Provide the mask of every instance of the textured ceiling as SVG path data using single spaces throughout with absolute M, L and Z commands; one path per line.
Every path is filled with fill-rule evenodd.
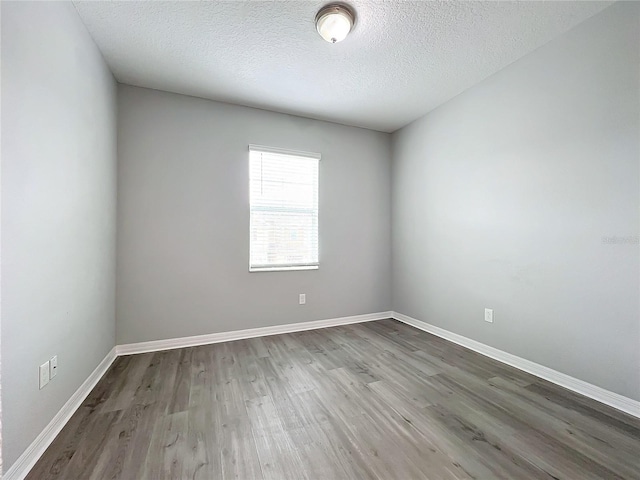
M 353 0 L 348 2 L 357 12 L 356 28 L 344 42 L 333 45 L 326 42 L 315 32 L 314 17 L 320 7 L 328 2 L 309 1 L 121 2 L 73 2 L 118 81 L 125 83 L 391 132 L 403 126 L 605 8 L 612 2 L 534 1 L 512 2 L 427 1 L 415 2 Z

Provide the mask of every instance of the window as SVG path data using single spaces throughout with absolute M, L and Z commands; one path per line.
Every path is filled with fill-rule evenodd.
M 275 148 L 250 145 L 249 165 L 250 189 L 250 271 L 304 270 L 318 268 L 318 206 L 319 154 L 283 150 Z

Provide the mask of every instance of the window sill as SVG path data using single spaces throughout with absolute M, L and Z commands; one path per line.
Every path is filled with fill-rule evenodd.
M 249 268 L 249 273 L 264 272 L 268 272 L 291 271 L 317 270 L 318 270 L 319 266 L 317 265 L 311 265 L 307 266 L 291 266 L 287 267 L 283 266 L 269 267 L 259 267 Z

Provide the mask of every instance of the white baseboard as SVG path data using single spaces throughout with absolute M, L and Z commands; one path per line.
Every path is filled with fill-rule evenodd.
M 612 392 L 535 363 L 397 312 L 388 311 L 361 315 L 298 323 L 179 338 L 121 345 L 114 347 L 32 443 L 6 473 L 2 476 L 2 480 L 23 480 L 40 457 L 59 433 L 118 356 L 150 352 L 209 344 L 337 326 L 392 318 L 470 349 L 474 351 L 539 377 L 634 416 L 640 418 L 640 402 Z
M 38 460 L 109 368 L 117 356 L 150 352 L 216 343 L 285 333 L 289 333 L 335 326 L 392 318 L 392 311 L 375 313 L 290 324 L 249 329 L 188 337 L 121 345 L 114 347 L 44 429 L 6 473 L 2 476 L 2 480 L 23 480 Z
M 393 311 L 375 313 L 305 322 L 232 331 L 178 338 L 119 345 L 115 348 L 118 356 L 151 352 L 203 345 L 273 335 L 296 332 L 364 322 L 392 318 Z
M 23 480 L 44 452 L 49 446 L 106 372 L 116 358 L 116 348 L 114 347 L 106 356 L 77 390 L 58 412 L 50 422 L 2 477 L 2 480 Z
M 397 312 L 392 312 L 392 318 L 467 348 L 481 354 L 529 373 L 580 394 L 617 409 L 633 416 L 640 418 L 640 402 L 602 388 L 536 363 L 476 341 Z

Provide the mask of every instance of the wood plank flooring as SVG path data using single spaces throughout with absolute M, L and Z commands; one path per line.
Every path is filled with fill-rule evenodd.
M 446 341 L 390 319 L 353 325 L 118 358 L 28 476 L 28 480 L 177 479 L 202 480 L 225 479 L 572 479 L 640 479 L 640 420 Z

